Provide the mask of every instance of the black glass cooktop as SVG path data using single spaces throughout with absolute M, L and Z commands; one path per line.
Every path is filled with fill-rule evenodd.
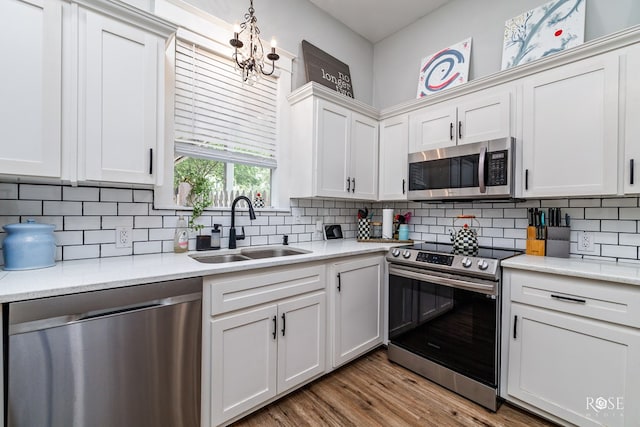
M 501 248 L 479 247 L 478 253 L 473 255 L 474 256 L 487 259 L 492 259 L 503 260 L 517 255 L 524 254 L 523 250 Z M 424 242 L 402 247 L 404 249 L 411 249 L 420 251 L 424 251 L 448 254 L 455 254 L 452 244 L 429 242 Z

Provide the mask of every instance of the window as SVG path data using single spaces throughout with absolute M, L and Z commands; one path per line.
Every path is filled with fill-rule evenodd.
M 272 77 L 264 77 L 253 86 L 243 85 L 232 61 L 209 51 L 198 45 L 176 39 L 175 82 L 175 140 L 174 184 L 177 204 L 187 203 L 188 187 L 181 184 L 194 174 L 205 174 L 212 191 L 212 206 L 228 206 L 235 196 L 243 194 L 255 200 L 259 193 L 266 207 L 270 205 L 272 171 L 277 167 L 277 80 Z

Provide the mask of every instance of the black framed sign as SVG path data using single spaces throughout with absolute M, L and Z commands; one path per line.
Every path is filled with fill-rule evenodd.
M 302 40 L 302 46 L 307 82 L 313 81 L 335 90 L 349 97 L 354 98 L 353 88 L 349 68 L 349 66 L 328 54 L 305 40 Z

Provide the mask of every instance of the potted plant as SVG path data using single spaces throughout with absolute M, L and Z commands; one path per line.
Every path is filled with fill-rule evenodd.
M 204 228 L 204 225 L 195 222 L 201 216 L 205 209 L 212 204 L 211 192 L 213 176 L 219 163 L 206 160 L 190 158 L 177 164 L 175 168 L 174 180 L 174 184 L 177 189 L 181 182 L 188 184 L 190 189 L 186 199 L 187 205 L 192 207 L 192 214 L 189 219 L 188 223 L 188 227 L 198 233 Z M 196 238 L 196 249 L 209 249 L 210 244 L 205 241 L 211 236 L 197 235 Z

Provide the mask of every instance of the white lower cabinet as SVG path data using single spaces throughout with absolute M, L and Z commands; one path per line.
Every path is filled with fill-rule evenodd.
M 640 407 L 634 403 L 640 401 L 640 330 L 637 326 L 637 305 L 640 300 L 640 292 L 632 286 L 548 274 L 514 271 L 506 271 L 504 284 L 510 288 L 509 321 L 503 327 L 503 333 L 508 334 L 508 355 L 502 363 L 508 362 L 506 399 L 562 423 L 583 426 L 637 426 L 640 419 Z
M 374 256 L 335 264 L 331 266 L 329 295 L 332 301 L 333 368 L 339 366 L 376 347 L 382 343 L 383 337 L 383 256 Z
M 203 339 L 202 414 L 201 426 L 214 426 L 226 424 L 294 388 L 324 373 L 326 365 L 326 303 L 324 265 L 315 267 L 285 268 L 268 269 L 266 273 L 236 274 L 205 279 L 203 310 L 207 310 L 209 318 L 205 323 Z

